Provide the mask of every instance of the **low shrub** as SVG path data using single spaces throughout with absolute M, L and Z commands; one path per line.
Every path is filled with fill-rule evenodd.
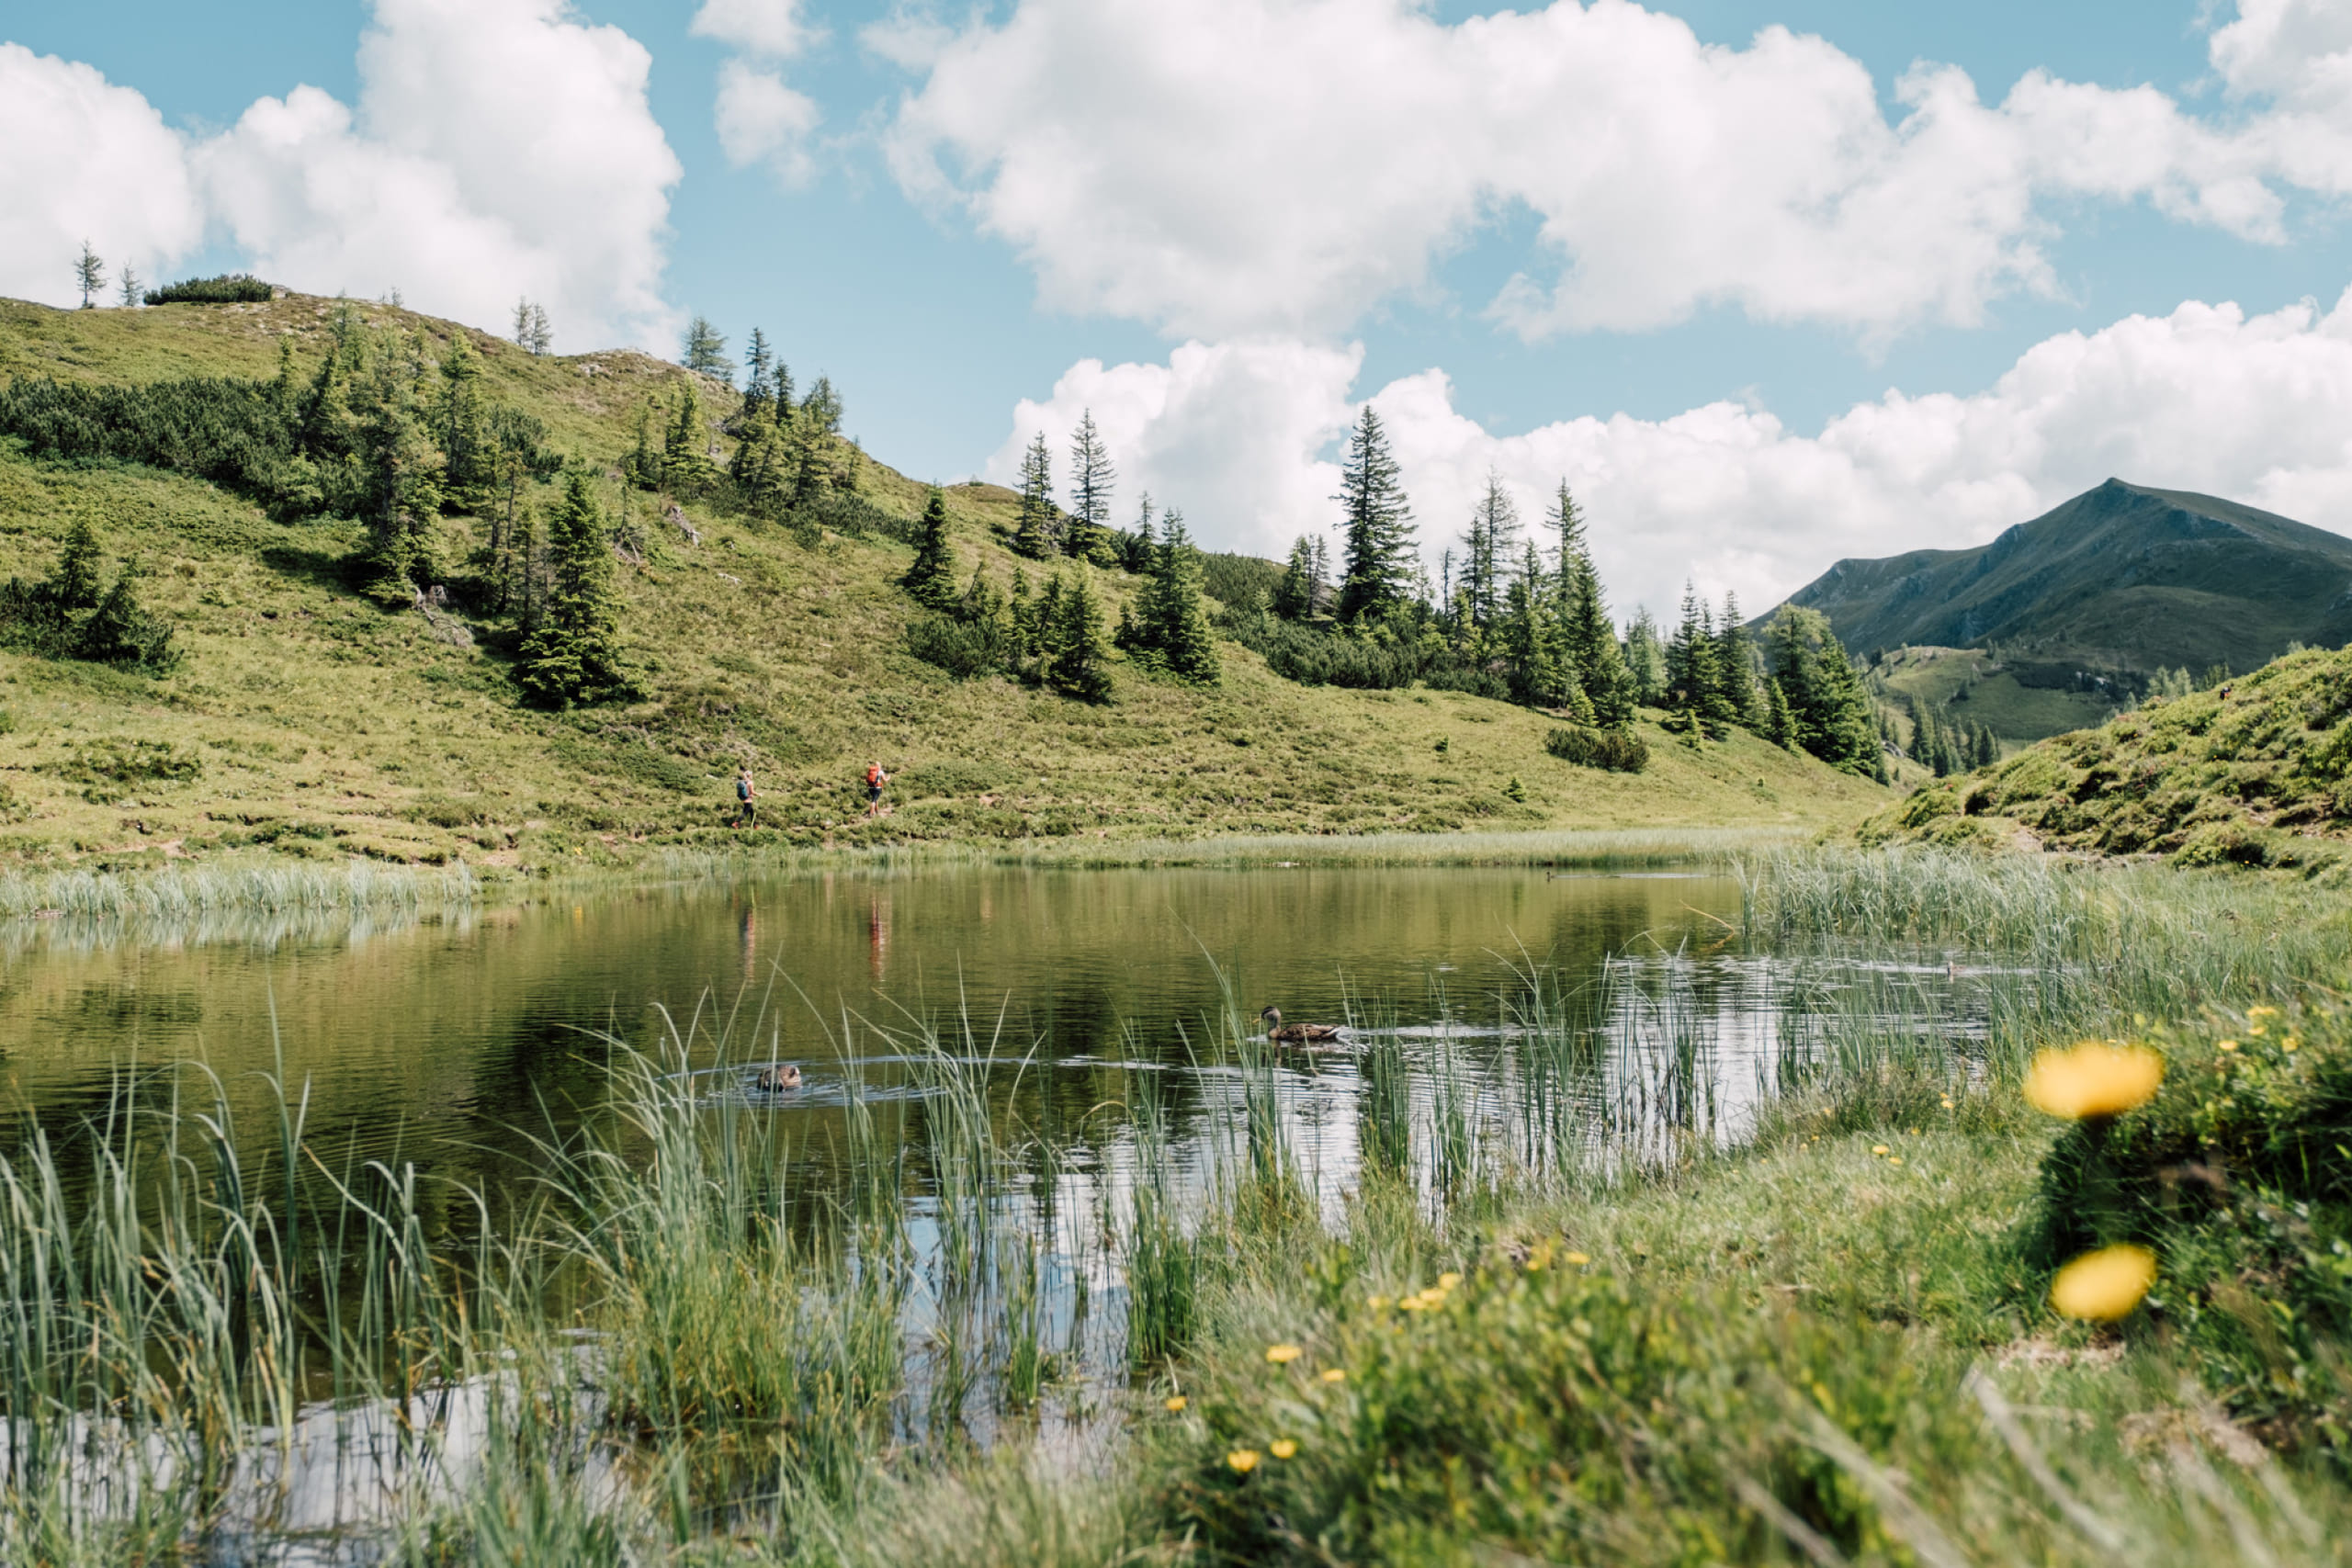
M 911 622 L 906 633 L 909 652 L 960 680 L 973 678 L 1002 668 L 1005 662 L 1004 651 L 998 648 L 984 626 L 943 615 Z
M 245 273 L 185 280 L 145 292 L 144 302 L 149 306 L 180 303 L 266 303 L 274 298 L 274 286 Z
M 1595 729 L 1577 727 L 1555 728 L 1546 736 L 1545 750 L 1552 755 L 1577 765 L 1607 771 L 1637 773 L 1645 770 L 1649 760 L 1648 747 L 1632 729 Z

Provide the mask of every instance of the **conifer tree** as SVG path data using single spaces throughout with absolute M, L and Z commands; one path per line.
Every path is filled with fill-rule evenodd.
M 1084 569 L 1080 569 L 1072 584 L 1058 595 L 1047 680 L 1064 694 L 1092 703 L 1107 702 L 1114 689 L 1109 667 L 1110 650 L 1104 641 L 1102 615 Z
M 370 554 L 383 586 L 396 595 L 434 578 L 439 567 L 437 516 L 441 502 L 440 457 L 414 408 L 414 379 L 398 354 L 379 354 L 374 372 L 364 389 L 364 410 L 357 422 L 356 446 L 364 519 L 370 532 Z
M 477 509 L 484 502 L 493 471 L 484 436 L 484 415 L 480 388 L 481 364 L 464 329 L 455 331 L 440 366 L 442 385 L 435 419 L 435 434 L 443 454 L 445 490 L 469 510 Z
M 1062 547 L 1070 557 L 1101 565 L 1110 565 L 1109 516 L 1115 470 L 1088 408 L 1083 412 L 1072 440 L 1070 480 L 1071 513 Z
M 1719 692 L 1730 721 L 1750 728 L 1759 728 L 1766 720 L 1752 669 L 1752 657 L 1735 593 L 1727 592 L 1714 631 Z
M 1351 434 L 1339 495 L 1346 542 L 1345 573 L 1337 607 L 1339 619 L 1352 626 L 1379 618 L 1406 603 L 1413 578 L 1414 537 L 1409 502 L 1400 485 L 1401 469 L 1389 448 L 1384 428 L 1374 409 L 1367 402 Z
M 1504 610 L 1505 584 L 1510 581 L 1512 552 L 1517 543 L 1519 521 L 1514 504 L 1496 473 L 1490 469 L 1484 492 L 1474 509 L 1465 536 L 1460 584 L 1464 608 L 1471 623 L 1481 629 L 1491 626 Z
M 1786 694 L 1780 680 L 1775 677 L 1768 677 L 1765 682 L 1766 712 L 1764 737 L 1784 750 L 1795 750 L 1798 747 L 1796 726 Z
M 1639 607 L 1627 631 L 1623 645 L 1624 658 L 1635 701 L 1642 705 L 1656 707 L 1667 705 L 1668 687 L 1664 648 L 1656 622 L 1646 606 Z
M 1867 777 L 1883 776 L 1883 761 L 1871 704 L 1844 650 L 1823 615 L 1799 606 L 1784 605 L 1774 616 L 1770 628 L 1773 676 L 1783 691 L 1799 747 L 1832 765 Z
M 1050 454 L 1044 433 L 1038 432 L 1024 453 L 1021 468 L 1020 509 L 1012 547 L 1031 559 L 1046 559 L 1056 552 Z
M 682 362 L 687 369 L 704 374 L 731 385 L 733 369 L 726 352 L 726 339 L 706 317 L 697 314 L 692 320 L 684 337 Z
M 1547 583 L 1532 541 L 1527 543 L 1521 569 L 1509 582 L 1495 628 L 1506 666 L 1513 699 L 1523 704 L 1571 707 L 1578 717 L 1589 721 L 1591 716 L 1562 663 L 1555 618 L 1549 613 Z
M 1292 547 L 1284 571 L 1276 588 L 1271 606 L 1272 613 L 1284 620 L 1302 621 L 1309 619 L 1313 610 L 1312 548 L 1308 536 L 1301 536 Z
M 1012 634 L 1012 657 L 1015 663 L 1034 656 L 1038 647 L 1037 621 L 1027 575 L 1023 568 L 1015 564 L 1006 604 L 1006 614 Z
M 618 598 L 613 585 L 614 559 L 604 520 L 594 497 L 586 469 L 575 467 L 565 477 L 563 491 L 548 519 L 548 579 L 545 604 L 535 629 L 520 648 L 516 678 L 526 698 L 541 706 L 560 707 L 627 696 L 634 688 L 620 664 Z
M 106 288 L 106 274 L 103 261 L 95 252 L 86 238 L 82 252 L 75 264 L 76 281 L 82 296 L 82 310 L 95 309 L 95 299 Z
M 119 286 L 119 297 L 120 305 L 127 309 L 137 309 L 141 301 L 142 284 L 134 268 L 126 263 L 121 274 Z
M 1679 727 L 1695 737 L 1702 732 L 1710 739 L 1722 739 L 1736 716 L 1724 694 L 1723 673 L 1710 611 L 1687 582 L 1680 624 L 1666 652 L 1668 677 Z
M 901 582 L 916 602 L 933 609 L 944 610 L 956 604 L 956 561 L 948 536 L 948 522 L 943 492 L 935 487 L 930 491 L 926 508 L 922 517 L 916 556 Z
M 1205 686 L 1219 683 L 1221 668 L 1214 633 L 1202 599 L 1204 569 L 1199 551 L 1191 542 L 1181 513 L 1171 509 L 1165 516 L 1160 542 L 1156 548 L 1154 576 L 1143 597 L 1143 611 L 1134 635 L 1154 661 L 1182 680 Z
M 745 356 L 745 363 L 748 373 L 740 418 L 747 423 L 767 419 L 773 393 L 771 378 L 772 353 L 762 329 L 755 326 L 751 335 Z
M 662 465 L 663 487 L 685 494 L 699 493 L 715 479 L 718 470 L 707 453 L 711 439 L 703 419 L 696 386 L 692 378 L 679 378 L 680 396 L 675 413 L 664 434 Z
M 103 558 L 101 547 L 94 529 L 85 517 L 77 516 L 69 529 L 57 563 L 49 577 L 35 590 L 36 597 L 52 610 L 61 614 L 82 612 L 95 608 L 102 599 L 100 569 Z

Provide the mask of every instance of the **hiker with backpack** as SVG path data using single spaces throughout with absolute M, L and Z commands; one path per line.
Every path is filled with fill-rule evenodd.
M 739 771 L 736 787 L 739 803 L 739 812 L 734 824 L 738 828 L 756 826 L 756 795 L 749 767 L 746 763 Z
M 884 787 L 888 784 L 890 776 L 878 762 L 871 763 L 865 773 L 865 781 L 868 804 L 865 815 L 870 818 L 879 815 Z

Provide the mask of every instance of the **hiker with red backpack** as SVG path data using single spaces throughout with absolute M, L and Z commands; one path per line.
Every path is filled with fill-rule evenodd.
M 869 765 L 865 776 L 865 782 L 868 805 L 865 815 L 870 818 L 878 815 L 881 809 L 881 801 L 884 788 L 889 781 L 889 775 L 877 761 Z

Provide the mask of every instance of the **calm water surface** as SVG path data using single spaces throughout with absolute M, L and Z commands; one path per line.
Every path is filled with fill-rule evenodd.
M 1019 1092 L 1080 1114 L 1106 1091 L 1105 1070 L 1155 1066 L 1182 1078 L 1215 1060 L 1227 995 L 1250 1015 L 1272 1001 L 1295 1021 L 1493 1024 L 1514 970 L 1544 962 L 1573 981 L 1597 978 L 1608 961 L 1679 954 L 1705 978 L 1739 906 L 1736 885 L 1719 876 L 1554 874 L 1534 869 L 956 870 L 890 874 L 825 874 L 724 891 L 669 889 L 386 925 L 251 925 L 148 933 L 18 923 L 0 985 L 0 1100 L 59 1132 L 100 1111 L 131 1074 L 158 1093 L 164 1062 L 204 1061 L 250 1118 L 267 1101 L 257 1075 L 277 1070 L 309 1096 L 312 1144 L 369 1158 L 398 1156 L 447 1175 L 497 1177 L 500 1155 L 593 1109 L 605 1089 L 604 1033 L 653 1046 L 668 1016 L 726 1019 L 730 1057 L 797 1061 L 809 1087 L 779 1111 L 818 1113 L 851 1085 L 883 1092 L 900 1080 L 885 1032 L 965 1019 L 1006 1058 L 1034 1057 Z M 1736 963 L 1715 976 L 1723 1008 L 1743 1007 Z M 1344 1078 L 1344 1058 L 1317 1069 Z

